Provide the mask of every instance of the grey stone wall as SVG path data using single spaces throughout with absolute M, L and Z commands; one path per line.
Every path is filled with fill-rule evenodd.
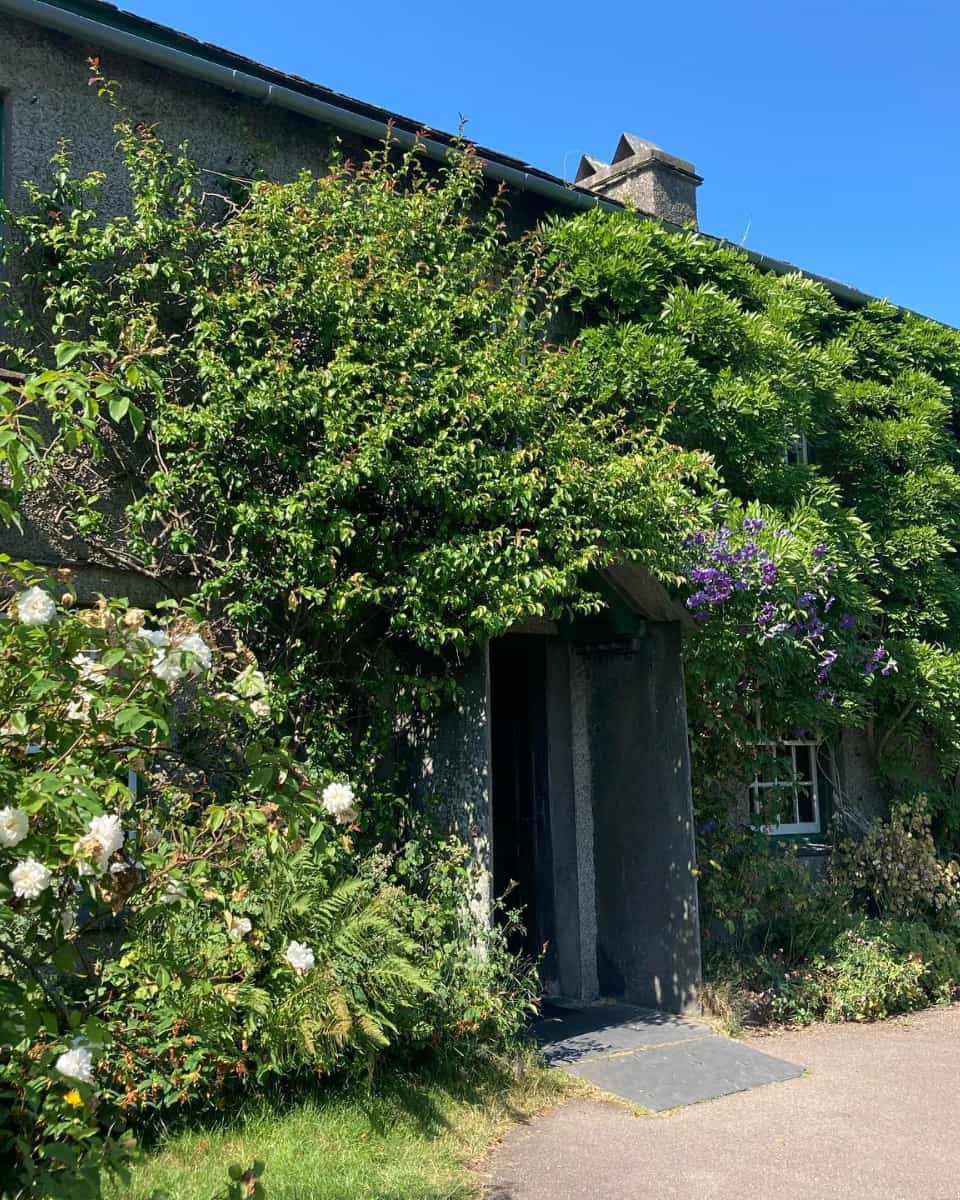
M 115 153 L 114 112 L 89 85 L 88 57 L 99 56 L 104 74 L 120 84 L 120 101 L 133 121 L 151 127 L 170 146 L 186 141 L 190 156 L 206 174 L 211 192 L 225 186 L 218 173 L 243 179 L 264 177 L 280 181 L 292 179 L 304 168 L 323 173 L 335 144 L 344 157 L 360 161 L 375 144 L 274 105 L 268 106 L 219 88 L 100 48 L 26 22 L 0 15 L 0 98 L 3 102 L 3 195 L 13 207 L 24 206 L 23 181 L 49 179 L 49 159 L 62 137 L 69 141 L 76 171 L 105 170 L 104 212 L 124 212 L 128 202 L 126 183 Z M 508 197 L 506 217 L 515 233 L 532 226 L 546 211 L 545 202 L 533 195 L 514 193 Z
M 846 832 L 856 837 L 862 836 L 875 821 L 885 819 L 887 812 L 874 751 L 866 731 L 847 729 L 842 734 L 835 750 L 834 811 Z

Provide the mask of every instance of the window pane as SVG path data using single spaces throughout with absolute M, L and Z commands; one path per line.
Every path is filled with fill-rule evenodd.
M 813 823 L 816 819 L 813 789 L 808 786 L 802 786 L 797 788 L 797 818 L 800 823 Z
M 811 783 L 815 780 L 816 762 L 815 746 L 806 745 L 796 748 L 797 775 L 799 781 Z
M 790 465 L 806 465 L 808 461 L 808 446 L 806 436 L 800 432 L 792 435 L 788 442 L 784 453 L 785 461 Z

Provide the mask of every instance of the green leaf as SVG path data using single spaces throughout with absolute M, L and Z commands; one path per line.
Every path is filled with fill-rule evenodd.
M 110 415 L 112 420 L 119 423 L 127 414 L 130 408 L 130 401 L 128 397 L 124 396 L 115 396 L 110 399 L 108 406 Z

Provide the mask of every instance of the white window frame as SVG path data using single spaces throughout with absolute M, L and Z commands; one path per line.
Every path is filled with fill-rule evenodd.
M 790 437 L 784 449 L 784 462 L 789 465 L 801 465 L 805 466 L 809 464 L 809 445 L 805 432 L 795 432 Z
M 769 748 L 778 763 L 789 754 L 792 770 L 790 778 L 780 779 L 775 772 L 773 779 L 762 779 L 758 773 L 746 789 L 751 820 L 757 818 L 763 809 L 763 792 L 778 790 L 787 805 L 792 807 L 792 820 L 754 825 L 770 836 L 822 834 L 822 818 L 818 776 L 818 759 L 819 741 L 812 739 L 784 739 L 780 741 L 763 741 L 755 744 Z M 812 805 L 813 821 L 800 820 L 800 797 L 804 791 L 808 792 Z M 797 749 L 805 750 L 810 769 L 810 778 L 798 774 Z

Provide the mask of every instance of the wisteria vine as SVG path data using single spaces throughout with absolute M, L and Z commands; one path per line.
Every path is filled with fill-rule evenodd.
M 827 585 L 837 566 L 829 561 L 830 547 L 826 542 L 817 543 L 810 551 L 810 573 L 818 590 L 805 590 L 790 601 L 778 600 L 771 595 L 777 582 L 784 577 L 782 557 L 761 547 L 755 537 L 766 529 L 762 517 L 744 517 L 741 524 L 745 540 L 737 547 L 734 531 L 726 522 L 714 529 L 698 531 L 686 538 L 685 546 L 691 557 L 685 574 L 690 585 L 695 588 L 685 603 L 696 621 L 703 624 L 718 613 L 738 594 L 755 593 L 759 601 L 753 620 L 761 640 L 788 639 L 807 646 L 817 658 L 818 699 L 836 703 L 836 695 L 827 687 L 841 653 L 828 647 L 828 637 L 837 631 L 851 632 L 856 628 L 856 618 L 846 611 L 836 619 L 831 615 L 837 600 Z M 887 677 L 898 670 L 898 664 L 881 641 L 858 666 L 865 679 L 877 673 Z M 777 528 L 773 539 L 784 544 L 795 536 L 788 528 Z

